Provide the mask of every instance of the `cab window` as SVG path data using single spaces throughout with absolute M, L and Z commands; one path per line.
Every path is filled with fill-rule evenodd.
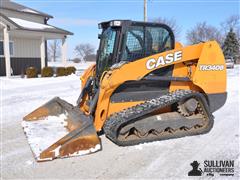
M 129 28 L 127 32 L 126 38 L 125 42 L 126 41 L 122 56 L 122 58 L 120 59 L 127 61 L 132 61 L 132 60 L 140 58 L 144 56 L 144 29 L 143 27 L 133 26 Z
M 173 41 L 172 37 L 169 32 L 169 31 L 162 27 L 150 27 L 134 26 L 130 26 L 126 34 L 125 42 L 123 47 L 123 51 L 121 59 L 123 61 L 132 61 L 148 56 L 158 53 L 173 49 Z
M 172 49 L 171 44 L 171 38 L 169 33 L 166 29 L 159 27 L 146 27 L 146 33 L 145 37 L 146 41 L 146 54 L 147 56 L 162 52 Z

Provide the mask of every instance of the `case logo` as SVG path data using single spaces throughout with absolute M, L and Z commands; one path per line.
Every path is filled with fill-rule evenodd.
M 160 56 L 157 60 L 153 58 L 149 59 L 146 63 L 146 68 L 149 70 L 151 70 L 160 66 L 167 65 L 165 64 L 170 64 L 174 62 L 178 61 L 182 59 L 182 51 L 175 51 L 177 52 L 167 54 L 164 58 L 164 56 Z

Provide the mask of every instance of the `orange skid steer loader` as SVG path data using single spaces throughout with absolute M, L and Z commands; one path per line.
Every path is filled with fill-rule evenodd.
M 166 25 L 157 23 L 139 22 L 127 20 L 114 20 L 98 24 L 103 32 L 99 35 L 100 43 L 97 55 L 96 65 L 89 67 L 81 77 L 82 89 L 76 107 L 57 97 L 51 100 L 31 113 L 24 117 L 22 125 L 36 159 L 40 161 L 92 153 L 101 149 L 99 134 L 104 133 L 106 137 L 119 146 L 129 146 L 141 143 L 203 134 L 209 132 L 213 125 L 213 112 L 223 106 L 226 100 L 226 67 L 223 54 L 218 44 L 214 41 L 204 42 L 194 45 L 184 47 L 179 43 L 175 41 L 173 31 Z

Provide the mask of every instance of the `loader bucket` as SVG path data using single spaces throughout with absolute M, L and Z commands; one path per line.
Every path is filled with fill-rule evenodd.
M 27 137 L 28 142 L 37 161 L 43 161 L 52 160 L 56 158 L 60 158 L 81 155 L 92 153 L 97 151 L 101 149 L 101 145 L 100 140 L 93 125 L 93 121 L 91 116 L 86 115 L 78 108 L 57 97 L 51 100 L 45 104 L 23 118 L 22 126 Z

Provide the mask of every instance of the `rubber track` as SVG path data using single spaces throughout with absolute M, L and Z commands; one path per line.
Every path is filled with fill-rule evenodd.
M 127 146 L 132 145 L 159 140 L 163 140 L 167 139 L 185 137 L 183 136 L 188 136 L 202 134 L 206 133 L 210 131 L 213 125 L 213 117 L 209 110 L 209 108 L 205 97 L 203 94 L 189 90 L 179 90 L 172 92 L 154 99 L 152 99 L 138 105 L 134 106 L 113 114 L 109 118 L 105 123 L 103 128 L 106 136 L 108 138 L 116 144 L 120 146 Z M 123 141 L 118 140 L 118 133 L 120 128 L 123 127 L 129 123 L 131 123 L 138 118 L 153 112 L 160 109 L 178 102 L 183 101 L 192 97 L 197 98 L 202 104 L 206 115 L 208 120 L 208 125 L 205 129 L 201 129 L 200 131 L 192 133 L 187 131 L 185 135 L 171 135 L 163 137 L 159 136 L 158 137 L 146 140 L 139 139 L 135 140 Z

